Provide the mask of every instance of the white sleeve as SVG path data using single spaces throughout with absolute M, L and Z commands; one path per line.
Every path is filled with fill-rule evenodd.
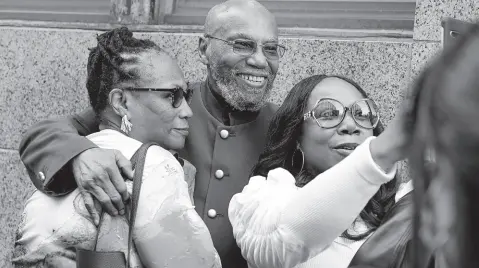
M 285 170 L 280 168 L 270 171 L 267 180 L 263 177 L 253 177 L 241 193 L 234 195 L 229 206 L 229 218 L 233 227 L 233 233 L 244 257 L 252 267 L 260 268 L 264 267 L 289 268 L 304 262 L 318 254 L 326 248 L 345 230 L 350 226 L 370 199 L 377 191 L 380 185 L 389 181 L 394 177 L 396 168 L 388 174 L 381 171 L 371 157 L 369 146 L 372 136 L 361 145 L 349 156 L 333 167 L 319 175 L 304 187 L 300 188 L 295 186 L 295 180 L 291 174 Z
M 212 241 L 211 236 L 205 224 L 195 210 L 190 198 L 182 167 L 177 160 L 167 152 L 159 147 L 151 147 L 148 151 L 143 176 L 143 183 L 141 188 L 135 225 L 133 234 L 137 250 L 143 263 L 148 267 L 166 266 L 171 267 L 213 267 L 217 268 L 221 267 L 221 263 Z

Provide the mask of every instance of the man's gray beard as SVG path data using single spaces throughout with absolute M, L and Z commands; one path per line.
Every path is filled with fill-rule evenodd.
M 245 90 L 241 90 L 242 86 L 238 85 L 237 81 L 233 77 L 229 76 L 220 75 L 214 67 L 211 73 L 212 73 L 213 82 L 216 83 L 219 93 L 224 99 L 227 103 L 235 109 L 241 111 L 257 111 L 261 109 L 265 104 L 267 100 L 270 95 L 272 89 L 274 78 L 268 81 L 264 91 L 255 93 L 249 93 L 260 90 L 251 87 Z

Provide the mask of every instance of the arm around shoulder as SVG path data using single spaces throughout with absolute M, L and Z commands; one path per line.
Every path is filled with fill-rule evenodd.
M 89 109 L 81 113 L 73 116 L 55 119 L 44 120 L 31 127 L 25 134 L 20 144 L 19 151 L 22 160 L 28 172 L 30 177 L 36 188 L 50 195 L 62 195 L 72 191 L 75 187 L 75 181 L 69 163 L 75 156 L 88 149 L 97 147 L 92 142 L 81 136 L 90 134 L 98 130 L 98 128 L 93 110 Z

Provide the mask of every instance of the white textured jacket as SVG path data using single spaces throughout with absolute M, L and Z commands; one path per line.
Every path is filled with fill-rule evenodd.
M 132 254 L 132 267 L 142 267 L 141 262 L 147 267 L 162 267 L 181 268 L 186 267 L 221 268 L 220 259 L 215 249 L 209 232 L 204 222 L 194 209 L 188 184 L 185 180 L 183 168 L 171 153 L 158 146 L 153 146 L 148 149 L 146 157 L 135 225 L 133 229 L 133 238 L 138 254 Z M 15 246 L 13 263 L 18 267 L 42 267 L 47 262 L 58 262 L 65 263 L 54 267 L 67 267 L 66 263 L 73 263 L 74 268 L 74 252 L 71 248 L 93 249 L 97 230 L 83 202 L 80 191 L 77 189 L 67 195 L 59 197 L 51 197 L 37 190 L 26 203 Z M 118 150 L 129 160 L 142 143 L 113 130 L 103 130 L 86 137 L 101 148 Z M 122 251 L 127 255 L 127 238 L 103 246 L 103 251 Z M 125 220 L 118 215 L 114 219 L 104 214 L 104 221 Z M 115 229 L 111 227 L 110 232 L 121 233 L 124 225 L 117 225 Z M 132 181 L 126 181 L 127 187 L 131 195 Z

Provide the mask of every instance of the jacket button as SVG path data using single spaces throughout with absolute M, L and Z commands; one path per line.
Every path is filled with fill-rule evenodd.
M 229 131 L 225 129 L 224 129 L 220 131 L 220 135 L 222 137 L 220 138 L 227 139 L 229 135 Z
M 221 170 L 217 170 L 215 173 L 215 177 L 218 179 L 222 179 L 224 176 L 224 172 Z
M 213 218 L 215 218 L 217 215 L 217 213 L 215 209 L 209 209 L 207 213 L 208 217 Z
M 45 180 L 45 176 L 43 172 L 40 172 L 38 173 L 40 180 L 44 181 Z

